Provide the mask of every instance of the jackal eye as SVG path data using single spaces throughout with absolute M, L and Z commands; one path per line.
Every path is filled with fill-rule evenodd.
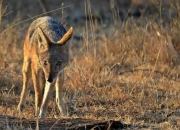
M 56 66 L 60 66 L 62 63 L 62 61 L 60 59 L 58 62 L 57 60 Z
M 44 66 L 48 65 L 47 64 L 47 61 L 44 61 Z

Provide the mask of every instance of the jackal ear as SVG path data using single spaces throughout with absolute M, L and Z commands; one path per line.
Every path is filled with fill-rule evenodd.
M 72 36 L 73 32 L 73 28 L 71 27 L 64 35 L 57 43 L 58 44 L 65 44 Z
M 40 27 L 37 28 L 39 36 L 38 39 L 38 46 L 41 52 L 42 51 L 50 49 L 49 48 L 49 43 L 47 38 L 46 35 L 45 35 Z

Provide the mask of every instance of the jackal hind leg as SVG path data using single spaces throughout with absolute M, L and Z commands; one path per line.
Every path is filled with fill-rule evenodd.
M 20 98 L 20 101 L 18 105 L 17 109 L 20 113 L 25 107 L 26 103 L 26 98 L 28 91 L 29 86 L 29 82 L 31 75 L 31 70 L 30 72 L 31 68 L 30 64 L 31 64 L 29 59 L 28 58 L 24 58 L 23 67 L 22 66 L 23 81 L 23 85 Z
M 45 88 L 43 96 L 42 104 L 41 105 L 39 116 L 39 118 L 45 118 L 46 116 L 48 106 L 48 102 L 50 97 L 51 96 L 54 89 L 55 81 L 51 83 L 50 83 L 46 81 Z
M 32 70 L 32 78 L 34 87 L 35 95 L 35 117 L 37 117 L 39 113 L 40 105 L 41 107 L 42 97 L 42 91 L 40 81 L 41 83 L 41 71 L 39 70 L 36 69 L 38 68 L 34 68 L 36 67 L 32 64 L 31 66 Z
M 56 86 L 56 103 L 61 114 L 61 115 L 66 116 L 67 114 L 63 101 L 62 97 L 63 99 L 63 92 L 62 94 L 63 88 L 64 79 L 64 75 L 62 72 L 57 78 L 55 88 Z

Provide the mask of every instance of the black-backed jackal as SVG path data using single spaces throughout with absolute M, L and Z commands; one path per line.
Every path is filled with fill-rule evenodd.
M 39 118 L 45 118 L 47 110 L 48 104 L 48 100 L 53 91 L 55 85 L 56 97 L 56 102 L 59 109 L 62 115 L 66 115 L 66 111 L 62 99 L 62 91 L 64 79 L 63 68 L 67 65 L 69 57 L 68 50 L 68 46 L 66 42 L 72 37 L 73 31 L 72 27 L 66 32 L 65 28 L 61 24 L 57 19 L 47 16 L 36 19 L 32 24 L 31 24 L 27 33 L 26 38 L 24 44 L 24 58 L 22 71 L 23 75 L 23 86 L 21 94 L 20 101 L 18 105 L 18 109 L 20 112 L 24 109 L 26 102 L 26 96 L 28 91 L 29 83 L 30 78 L 32 77 L 35 93 L 35 116 L 39 116 Z

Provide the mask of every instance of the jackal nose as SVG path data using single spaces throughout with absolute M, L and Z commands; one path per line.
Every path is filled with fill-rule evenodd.
M 50 83 L 53 81 L 53 78 L 50 77 L 46 80 Z

